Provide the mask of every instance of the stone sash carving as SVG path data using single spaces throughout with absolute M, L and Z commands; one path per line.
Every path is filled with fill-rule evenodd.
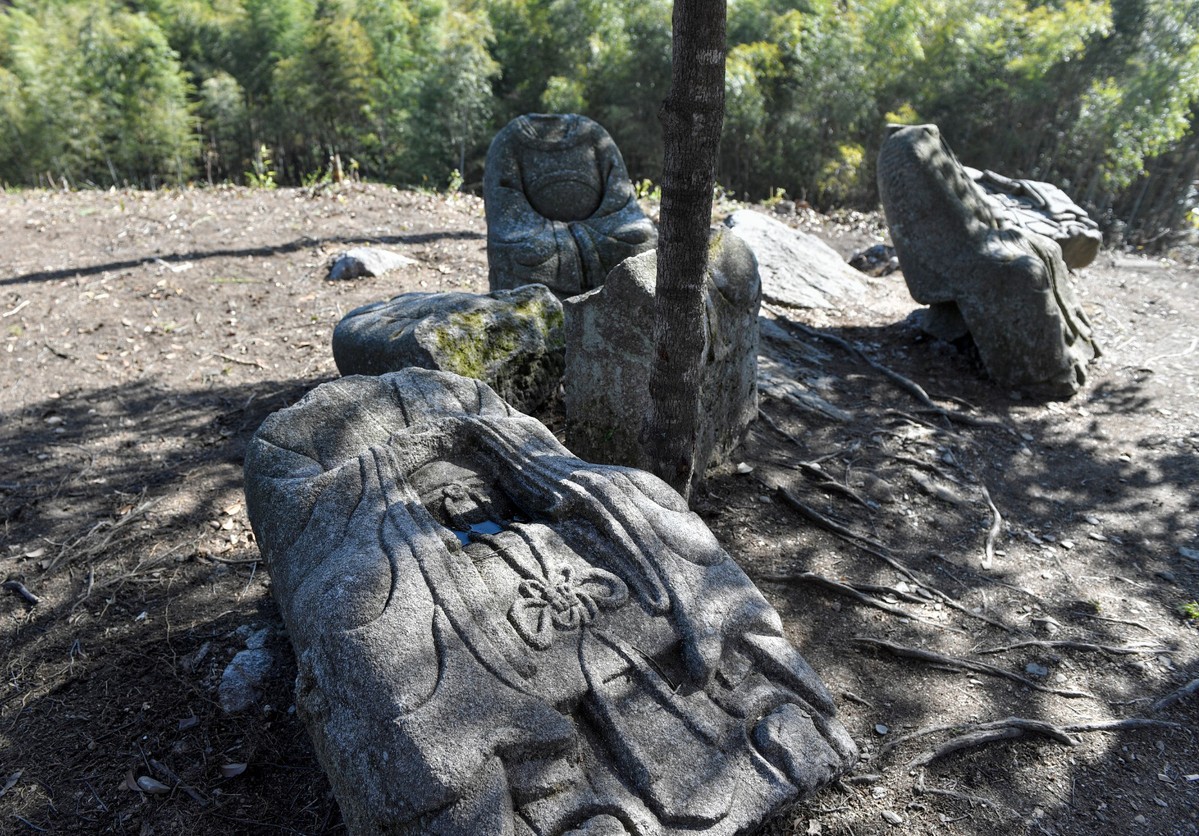
M 268 418 L 251 443 L 246 462 L 246 503 L 298 661 L 297 701 L 352 834 L 730 834 L 747 832 L 786 803 L 829 782 L 857 757 L 816 674 L 783 636 L 778 615 L 676 493 L 655 477 L 632 469 L 588 464 L 569 454 L 539 422 L 514 411 L 482 383 L 449 374 L 412 369 L 376 377 L 350 377 L 322 385 L 294 406 Z
M 879 154 L 878 169 L 880 196 L 905 280 L 915 301 L 929 305 L 923 328 L 936 336 L 951 340 L 970 334 L 989 374 L 1002 385 L 1023 388 L 1052 397 L 1069 397 L 1085 384 L 1087 363 L 1098 354 L 1089 323 L 1071 287 L 1059 246 L 1049 239 L 1014 228 L 1003 229 L 979 188 L 965 173 L 934 125 L 892 126 Z
M 600 286 L 611 269 L 626 258 L 656 246 L 656 231 L 640 207 L 619 150 L 605 129 L 589 118 L 572 114 L 526 114 L 513 120 L 494 137 L 486 158 L 484 185 L 490 289 L 495 290 L 540 282 L 561 295 L 573 295 Z

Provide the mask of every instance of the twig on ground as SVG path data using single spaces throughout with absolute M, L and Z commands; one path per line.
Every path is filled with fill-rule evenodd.
M 999 720 L 975 724 L 962 733 L 934 748 L 921 753 L 907 764 L 909 768 L 925 766 L 935 760 L 966 748 L 972 748 L 1001 740 L 1030 736 L 1044 736 L 1071 747 L 1081 742 L 1071 734 L 1102 731 L 1113 731 L 1153 727 L 1181 727 L 1176 724 L 1144 718 L 1090 721 L 1060 726 L 1042 720 L 1014 717 Z M 896 740 L 882 751 L 887 751 L 902 742 L 919 737 L 941 732 L 953 727 L 940 726 L 917 731 Z
M 1151 706 L 1149 710 L 1150 713 L 1157 713 L 1169 707 L 1175 703 L 1199 691 L 1199 677 L 1191 681 L 1183 687 L 1160 699 Z
M 985 655 L 1001 653 L 1027 647 L 1037 647 L 1049 649 L 1070 649 L 1105 653 L 1111 655 L 1130 655 L 1160 653 L 1169 649 L 1156 645 L 1125 645 L 1121 646 L 1105 645 L 1073 640 L 1038 640 L 1034 639 L 994 648 L 980 649 L 976 648 L 975 652 Z
M 45 575 L 58 568 L 64 561 L 90 557 L 98 554 L 105 550 L 119 531 L 126 527 L 130 522 L 141 518 L 163 498 L 161 497 L 143 501 L 145 494 L 144 488 L 139 496 L 139 500 L 129 512 L 120 517 L 116 521 L 102 520 L 93 525 L 86 533 L 61 547 L 58 553 L 44 570 Z
M 192 800 L 205 807 L 209 801 L 194 788 L 184 783 L 181 778 L 168 767 L 154 758 L 149 758 L 148 763 L 152 770 L 187 794 Z
M 997 811 L 1005 810 L 1011 817 L 1020 818 L 1019 814 L 1012 809 L 984 797 L 942 788 L 931 787 L 924 785 L 924 776 L 922 772 L 918 781 L 913 789 L 919 794 L 927 794 L 945 797 L 965 802 L 971 805 L 977 804 L 992 808 Z
M 256 358 L 249 360 L 236 357 L 221 353 L 214 353 L 208 356 L 219 358 L 237 364 L 249 366 L 254 366 L 264 370 L 270 369 L 260 360 Z
M 759 482 L 766 488 L 774 491 L 788 506 L 819 526 L 883 561 L 913 583 L 927 590 L 943 604 L 968 616 L 985 622 L 1006 631 L 1011 631 L 1010 627 L 1003 623 L 980 613 L 972 611 L 942 591 L 920 580 L 913 571 L 892 556 L 886 546 L 869 538 L 859 535 L 803 502 L 789 490 L 781 486 L 775 486 L 759 477 Z
M 32 606 L 36 606 L 41 603 L 41 599 L 33 593 L 22 583 L 16 580 L 8 580 L 2 583 L 3 588 L 12 592 Z
M 1039 691 L 1066 697 L 1096 699 L 1092 694 L 1085 692 L 1051 688 L 1040 684 L 1005 669 L 979 661 L 949 656 L 919 648 L 909 647 L 870 637 L 858 636 L 851 640 L 862 645 L 878 647 L 898 657 L 912 659 L 995 677 L 1005 678 Z
M 1074 611 L 1079 615 L 1086 617 L 1111 623 L 1118 623 L 1136 627 L 1145 631 L 1156 637 L 1158 636 L 1155 630 L 1138 621 L 1103 616 L 1093 613 Z
M 985 484 L 980 480 L 979 484 L 982 494 L 992 513 L 992 523 L 988 531 L 984 544 L 983 569 L 990 570 L 993 564 L 995 541 L 1001 531 L 1003 519 L 993 501 Z
M 760 576 L 763 580 L 784 583 L 811 583 L 857 601 L 863 604 L 897 616 L 955 632 L 966 633 L 960 628 L 925 619 L 918 615 L 902 608 L 866 594 L 849 584 L 845 584 L 812 572 L 789 574 L 772 574 Z

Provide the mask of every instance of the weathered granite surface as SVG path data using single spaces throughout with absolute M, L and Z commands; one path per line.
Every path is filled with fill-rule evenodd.
M 246 507 L 298 660 L 297 702 L 351 834 L 731 834 L 748 832 L 780 806 L 827 783 L 853 763 L 857 755 L 820 680 L 782 633 L 779 617 L 699 519 L 665 483 L 640 470 L 588 464 L 570 454 L 540 423 L 513 410 L 482 383 L 449 374 L 412 369 L 377 377 L 350 377 L 327 383 L 264 422 L 249 446 L 246 462 Z
M 650 410 L 649 382 L 653 357 L 653 301 L 656 285 L 657 253 L 652 251 L 630 258 L 613 270 L 602 289 L 565 300 L 566 332 L 566 369 L 563 386 L 567 444 L 580 456 L 591 461 L 648 467 L 638 440 L 644 417 Z M 705 286 L 705 350 L 700 382 L 701 422 L 696 455 L 696 478 L 701 480 L 704 469 L 728 461 L 757 412 L 758 313 L 762 291 L 753 254 L 741 237 L 719 228 L 713 232 L 709 252 L 709 268 Z
M 889 227 L 907 286 L 916 301 L 931 306 L 922 326 L 933 335 L 952 341 L 969 333 L 990 376 L 999 383 L 1049 397 L 1069 397 L 1085 384 L 1087 363 L 1098 354 L 1089 323 L 1073 291 L 1059 246 L 1049 239 L 1015 228 L 1003 229 L 978 186 L 966 174 L 934 125 L 892 126 L 881 149 L 878 164 L 879 189 Z
M 605 129 L 587 117 L 571 114 L 526 114 L 513 120 L 494 137 L 486 158 L 484 186 L 490 288 L 494 290 L 541 282 L 560 295 L 574 295 L 599 286 L 613 267 L 630 256 L 655 247 L 656 231 L 640 207 L 619 150 Z
M 1053 240 L 1061 247 L 1063 260 L 1072 269 L 1080 269 L 1090 264 L 1098 254 L 1103 237 L 1096 222 L 1063 191 L 1053 184 L 1025 179 L 1013 179 L 989 170 L 979 170 L 963 165 L 964 171 L 981 189 L 996 216 L 1003 225 L 1019 227 Z
M 487 382 L 509 403 L 521 411 L 532 411 L 552 395 L 560 383 L 564 364 L 563 312 L 561 302 L 543 285 L 529 285 L 512 290 L 500 290 L 490 294 L 414 292 L 360 307 L 346 314 L 333 331 L 332 348 L 337 367 L 343 375 L 361 374 L 376 375 L 411 367 L 447 371 Z
M 364 277 L 379 277 L 389 272 L 417 263 L 414 259 L 386 249 L 377 247 L 356 247 L 341 253 L 333 260 L 327 279 L 335 281 Z
M 748 244 L 757 259 L 763 298 L 770 302 L 794 307 L 817 308 L 834 308 L 864 293 L 867 288 L 860 274 L 823 241 L 754 210 L 745 209 L 731 213 L 723 222 Z

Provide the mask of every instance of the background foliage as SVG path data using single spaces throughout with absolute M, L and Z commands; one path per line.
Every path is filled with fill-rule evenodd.
M 194 180 L 297 184 L 325 177 L 334 156 L 371 179 L 443 188 L 457 170 L 468 187 L 478 183 L 487 142 L 508 119 L 527 111 L 574 111 L 591 115 L 612 132 L 635 180 L 660 178 L 661 138 L 657 111 L 669 84 L 671 3 L 662 0 L 0 0 L 0 183 L 153 186 Z M 1058 183 L 1114 232 L 1142 242 L 1187 222 L 1199 168 L 1199 4 L 1191 0 L 729 0 L 727 111 L 719 178 L 725 188 L 752 199 L 785 193 L 823 208 L 874 204 L 874 159 L 887 121 L 936 121 L 960 158 L 972 166 Z

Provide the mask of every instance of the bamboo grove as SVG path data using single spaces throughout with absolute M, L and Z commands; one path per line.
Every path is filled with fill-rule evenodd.
M 478 183 L 488 139 L 512 116 L 529 111 L 578 111 L 599 120 L 615 136 L 635 180 L 658 180 L 662 153 L 658 110 L 670 80 L 671 4 L 663 0 L 0 0 L 0 183 L 15 187 L 52 183 L 76 187 L 143 186 L 193 183 L 304 184 L 329 176 L 331 159 L 369 179 L 425 188 Z M 754 200 L 785 194 L 823 208 L 875 204 L 873 162 L 886 122 L 935 122 L 967 165 L 1058 183 L 1113 233 L 1139 243 L 1194 222 L 1199 158 L 1199 2 L 1177 0 L 729 0 L 725 123 L 718 178 L 725 190 Z

